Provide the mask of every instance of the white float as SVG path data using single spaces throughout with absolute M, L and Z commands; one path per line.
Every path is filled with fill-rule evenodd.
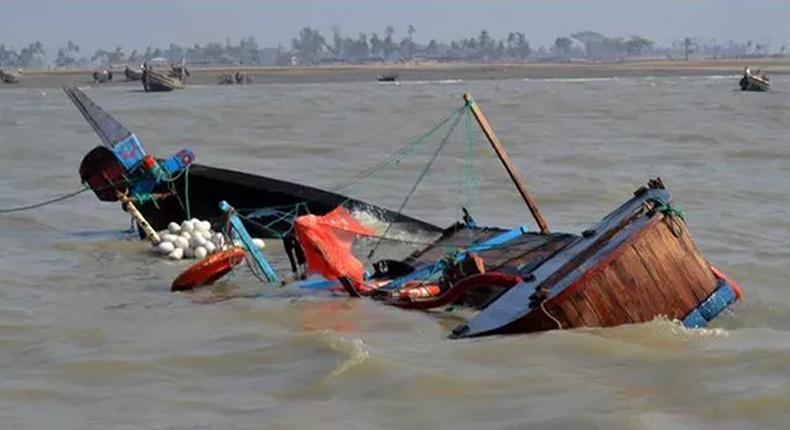
M 170 260 L 177 260 L 194 258 L 201 259 L 216 252 L 228 249 L 228 241 L 222 233 L 214 232 L 209 221 L 193 218 L 189 220 L 185 220 L 180 223 L 170 222 L 165 230 L 159 233 L 162 241 L 152 249 Z M 253 238 L 254 245 L 260 249 L 264 249 L 265 243 L 261 238 Z M 237 246 L 241 246 L 240 242 Z

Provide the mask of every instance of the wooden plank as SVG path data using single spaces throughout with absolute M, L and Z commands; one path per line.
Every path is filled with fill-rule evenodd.
M 670 318 L 681 318 L 691 309 L 696 305 L 693 296 L 686 294 L 679 294 L 673 283 L 671 278 L 666 273 L 659 258 L 653 251 L 649 244 L 645 242 L 641 242 L 634 245 L 639 251 L 638 255 L 643 262 L 643 266 L 654 281 L 657 286 L 668 299 L 666 311 L 665 315 Z
M 465 93 L 463 97 L 488 140 L 499 158 L 524 201 L 532 214 L 538 225 L 542 234 L 549 234 L 550 232 L 548 225 L 538 207 L 536 202 L 528 191 L 525 183 L 512 163 L 509 156 L 496 135 L 493 129 L 475 101 L 469 93 Z
M 628 294 L 631 301 L 635 304 L 636 308 L 633 313 L 636 320 L 642 322 L 651 320 L 660 313 L 660 310 L 667 308 L 664 304 L 670 301 L 665 295 L 662 288 L 660 288 L 646 270 L 643 262 L 639 255 L 635 245 L 632 245 L 628 253 L 629 259 L 627 263 L 623 260 L 614 263 L 613 268 L 619 277 L 625 280 L 624 283 L 628 285 L 631 290 Z

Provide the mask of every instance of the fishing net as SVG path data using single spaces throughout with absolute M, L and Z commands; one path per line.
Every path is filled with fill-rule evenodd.
M 345 208 L 339 207 L 322 216 L 312 215 L 306 215 L 298 217 L 295 222 L 295 235 L 304 252 L 307 270 L 312 273 L 319 274 L 328 279 L 336 279 L 342 277 L 348 277 L 355 282 L 362 282 L 365 270 L 362 262 L 355 257 L 352 252 L 353 241 L 359 235 L 370 235 L 374 233 L 373 229 L 364 225 L 353 217 Z

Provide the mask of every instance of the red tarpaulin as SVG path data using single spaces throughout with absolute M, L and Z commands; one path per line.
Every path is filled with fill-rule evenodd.
M 321 275 L 328 279 L 335 279 L 346 276 L 356 283 L 362 283 L 364 275 L 364 266 L 351 252 L 353 241 L 357 235 L 372 235 L 375 231 L 359 222 L 344 207 L 338 207 L 324 216 L 308 215 L 298 217 L 295 222 L 295 231 L 296 237 L 305 254 L 307 270 Z

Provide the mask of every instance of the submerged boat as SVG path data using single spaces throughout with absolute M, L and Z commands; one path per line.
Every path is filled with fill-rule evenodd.
M 323 278 L 300 281 L 295 287 L 329 289 L 356 297 L 366 297 L 404 309 L 440 309 L 447 306 L 464 306 L 476 312 L 451 332 L 451 339 L 583 327 L 605 327 L 649 321 L 661 317 L 680 321 L 685 327 L 703 327 L 743 296 L 739 286 L 703 258 L 691 236 L 681 212 L 674 207 L 669 193 L 659 178 L 636 190 L 633 197 L 581 234 L 553 233 L 477 103 L 467 94 L 447 137 L 465 114 L 475 118 L 536 222 L 539 231 L 531 232 L 526 225 L 507 229 L 478 226 L 467 213 L 461 221 L 441 231 L 429 223 L 330 192 L 265 177 L 192 164 L 195 155 L 186 149 L 167 159 L 158 161 L 146 154 L 137 138 L 76 88 L 66 88 L 67 93 L 104 143 L 87 154 L 80 167 L 80 175 L 102 201 L 131 202 L 156 229 L 191 216 L 206 218 L 241 239 L 250 261 L 269 283 L 279 279 L 261 251 L 251 243 L 250 235 L 284 238 L 293 269 L 298 272 L 297 263 Z M 436 239 L 399 259 L 372 259 L 394 223 L 400 223 L 408 230 L 436 234 Z M 214 257 L 187 270 L 173 290 L 182 290 L 209 283 L 238 263 L 238 258 Z M 381 236 L 350 215 L 357 208 L 377 212 L 389 225 Z M 365 236 L 377 242 L 365 260 L 373 263 L 368 268 L 353 255 L 352 239 Z M 436 151 L 416 182 L 422 179 L 440 150 Z
M 533 216 L 540 231 L 530 233 L 525 225 L 507 229 L 477 226 L 470 217 L 444 230 L 438 239 L 400 260 L 382 260 L 372 264 L 372 268 L 363 274 L 362 263 L 351 254 L 348 235 L 365 236 L 370 232 L 339 208 L 322 217 L 304 216 L 296 220 L 296 238 L 304 253 L 307 270 L 326 278 L 298 283 L 301 288 L 327 288 L 346 292 L 354 297 L 370 297 L 400 308 L 425 310 L 460 305 L 479 310 L 476 314 L 453 330 L 450 337 L 460 338 L 584 327 L 605 327 L 649 321 L 661 317 L 677 320 L 687 327 L 703 327 L 743 296 L 740 287 L 703 258 L 689 232 L 682 213 L 672 205 L 671 197 L 659 177 L 636 190 L 633 197 L 589 229 L 578 234 L 552 233 L 492 129 L 473 99 L 466 95 L 467 107 L 477 120 Z
M 154 229 L 163 231 L 169 223 L 195 217 L 208 220 L 215 226 L 223 226 L 225 215 L 218 206 L 225 199 L 238 208 L 270 208 L 246 213 L 245 224 L 257 237 L 283 237 L 291 231 L 292 226 L 276 207 L 298 207 L 297 212 L 323 214 L 344 203 L 353 209 L 370 213 L 387 221 L 392 221 L 412 229 L 429 232 L 438 232 L 439 228 L 431 224 L 351 198 L 336 193 L 273 178 L 203 165 L 193 164 L 194 154 L 187 148 L 165 160 L 159 159 L 157 165 L 145 165 L 146 153 L 137 137 L 76 87 L 63 89 L 103 142 L 85 156 L 80 166 L 81 178 L 85 183 L 114 184 L 111 190 L 103 190 L 101 185 L 93 188 L 101 201 L 117 201 L 117 191 L 127 195 Z
M 768 91 L 770 86 L 770 79 L 758 69 L 756 72 L 752 72 L 750 68 L 746 66 L 743 76 L 740 81 L 739 84 L 742 91 L 752 91 L 761 92 Z

